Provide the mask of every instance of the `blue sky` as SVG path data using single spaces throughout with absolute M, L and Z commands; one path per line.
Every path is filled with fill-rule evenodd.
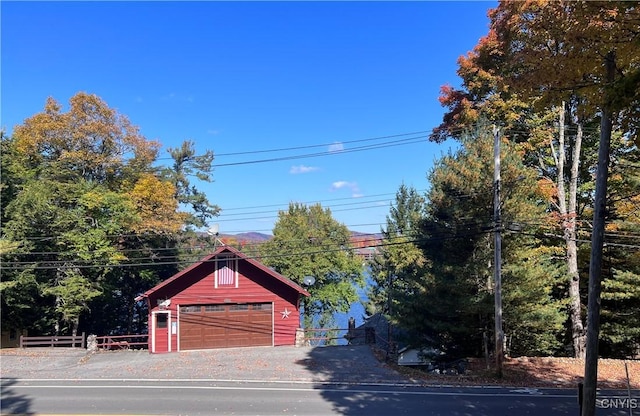
M 428 188 L 427 175 L 435 159 L 446 153 L 450 145 L 429 143 L 425 135 L 441 122 L 444 111 L 437 100 L 443 84 L 458 86 L 457 58 L 471 50 L 488 30 L 487 12 L 496 2 L 206 2 L 1 2 L 1 127 L 10 134 L 14 126 L 43 109 L 46 98 L 52 96 L 66 108 L 69 98 L 80 91 L 96 94 L 138 126 L 144 136 L 162 143 L 161 158 L 167 158 L 166 148 L 179 146 L 185 139 L 194 141 L 199 152 L 212 149 L 216 155 L 214 183 L 198 185 L 224 211 L 216 221 L 224 234 L 252 231 L 271 233 L 278 212 L 292 202 L 319 203 L 331 209 L 334 217 L 355 232 L 379 232 L 399 186 L 403 183 L 422 191 Z

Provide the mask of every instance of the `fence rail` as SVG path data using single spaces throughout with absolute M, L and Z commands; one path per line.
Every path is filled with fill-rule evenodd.
M 100 336 L 96 337 L 97 347 L 101 349 L 108 349 L 112 350 L 119 349 L 128 349 L 132 347 L 148 347 L 148 334 L 137 334 L 135 335 L 105 336 Z
M 346 340 L 347 345 L 348 344 L 356 343 L 361 344 L 375 343 L 375 330 L 372 328 L 311 328 L 309 329 L 304 329 L 304 340 L 307 345 L 328 345 L 334 343 L 339 340 Z
M 71 336 L 20 336 L 20 348 L 24 348 L 30 346 L 47 346 L 51 347 L 60 346 L 70 346 L 75 348 L 77 343 L 79 348 L 85 348 L 85 335 L 84 331 L 81 335 Z

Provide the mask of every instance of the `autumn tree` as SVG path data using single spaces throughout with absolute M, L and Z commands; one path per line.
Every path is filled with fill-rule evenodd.
M 93 331 L 110 332 L 114 326 L 125 328 L 135 312 L 131 306 L 137 294 L 177 271 L 179 264 L 175 245 L 176 237 L 187 225 L 188 213 L 181 212 L 180 191 L 154 167 L 160 143 L 147 140 L 130 121 L 95 95 L 79 92 L 70 99 L 67 112 L 52 98 L 47 100 L 44 111 L 28 118 L 15 128 L 12 137 L 2 137 L 2 241 L 13 248 L 3 252 L 2 306 L 3 324 L 16 329 L 28 328 L 41 333 L 64 331 L 66 326 L 74 333 L 81 324 Z M 37 319 L 20 319 L 21 313 L 29 302 Z M 112 320 L 98 323 L 102 315 L 109 316 Z M 129 319 L 119 317 L 128 314 Z
M 3 234 L 10 240 L 20 243 L 19 249 L 14 253 L 15 261 L 5 264 L 3 278 L 10 281 L 32 280 L 40 293 L 34 300 L 33 308 L 37 310 L 42 306 L 46 312 L 46 297 L 51 297 L 60 317 L 71 325 L 71 332 L 77 330 L 78 321 L 76 307 L 88 303 L 86 287 L 98 285 L 105 275 L 105 266 L 119 264 L 125 257 L 114 243 L 112 233 L 122 232 L 134 217 L 134 213 L 126 199 L 110 191 L 106 191 L 98 185 L 83 181 L 72 183 L 60 182 L 49 179 L 35 180 L 24 182 L 17 196 L 6 205 L 8 221 L 3 225 Z M 23 291 L 22 285 L 11 288 L 18 291 Z M 57 333 L 61 325 L 56 322 L 54 326 Z M 67 279 L 72 279 L 74 284 L 68 284 Z M 55 315 L 47 312 L 48 318 Z M 41 297 L 43 302 L 37 302 Z
M 356 256 L 350 242 L 351 235 L 348 228 L 334 219 L 329 209 L 325 209 L 319 204 L 308 206 L 297 203 L 291 203 L 287 211 L 280 211 L 273 232 L 273 238 L 261 246 L 262 259 L 264 263 L 299 284 L 303 284 L 303 279 L 307 276 L 314 276 L 315 282 L 308 290 L 312 297 L 303 299 L 305 327 L 309 328 L 314 323 L 324 326 L 333 324 L 333 315 L 338 312 L 347 312 L 353 303 L 359 301 L 358 288 L 363 286 L 363 269 L 362 260 Z
M 525 2 L 502 2 L 491 13 L 491 28 L 496 33 L 500 50 L 504 55 L 505 83 L 521 95 L 538 97 L 542 105 L 561 101 L 571 94 L 579 96 L 587 113 L 598 114 L 600 118 L 600 134 L 595 192 L 591 254 L 590 259 L 587 346 L 583 414 L 593 414 L 595 407 L 595 386 L 600 313 L 601 276 L 607 197 L 608 172 L 612 130 L 616 123 L 621 129 L 633 131 L 638 125 L 640 92 L 640 51 L 638 47 L 640 11 L 634 2 L 567 2 L 529 1 Z
M 523 161 L 537 170 L 540 184 L 546 188 L 544 193 L 549 210 L 547 225 L 563 236 L 568 300 L 567 308 L 569 317 L 572 350 L 575 357 L 584 358 L 586 335 L 583 313 L 583 294 L 587 292 L 580 274 L 579 256 L 580 242 L 584 237 L 579 231 L 581 225 L 588 221 L 584 214 L 593 203 L 590 192 L 592 185 L 591 172 L 595 165 L 595 160 L 591 155 L 596 146 L 597 138 L 594 134 L 594 121 L 579 114 L 581 110 L 574 97 L 571 102 L 565 103 L 530 118 L 528 140 L 519 145 L 524 154 Z M 582 149 L 586 143 L 587 153 Z
M 582 122 L 577 123 L 577 129 L 573 130 L 574 134 L 566 134 L 565 113 L 576 115 L 576 107 L 563 105 L 542 111 L 533 107 L 534 101 L 525 101 L 517 97 L 503 81 L 504 55 L 500 49 L 497 34 L 492 30 L 472 51 L 458 60 L 459 67 L 458 72 L 463 81 L 463 89 L 455 89 L 449 86 L 443 86 L 440 102 L 448 108 L 441 125 L 434 129 L 431 140 L 441 141 L 448 137 L 460 137 L 467 128 L 471 128 L 482 119 L 486 119 L 500 126 L 505 136 L 515 143 L 519 143 L 525 161 L 539 171 L 540 179 L 550 187 L 548 201 L 559 228 L 565 237 L 569 304 L 568 309 L 574 355 L 584 357 L 585 336 L 580 289 L 580 276 L 578 272 L 578 253 L 576 225 L 578 208 L 577 199 L 579 189 L 580 169 L 585 173 L 590 166 L 584 163 L 580 166 L 582 142 Z
M 541 169 L 541 174 L 557 186 L 557 204 L 553 204 L 566 241 L 568 274 L 570 281 L 570 311 L 574 351 L 577 356 L 584 356 L 585 334 L 580 305 L 575 225 L 578 221 L 576 199 L 585 183 L 583 173 L 590 171 L 592 164 L 582 162 L 579 167 L 580 173 L 576 174 L 577 165 L 581 158 L 581 140 L 584 129 L 597 115 L 598 101 L 603 96 L 601 86 L 617 92 L 616 105 L 620 110 L 619 125 L 632 133 L 637 131 L 638 88 L 637 47 L 633 42 L 638 27 L 637 8 L 630 3 L 562 2 L 502 2 L 497 9 L 491 11 L 492 26 L 489 32 L 469 54 L 459 59 L 459 74 L 463 80 L 463 90 L 443 86 L 441 103 L 449 108 L 441 125 L 435 129 L 431 139 L 438 140 L 459 135 L 462 127 L 476 121 L 481 114 L 503 127 L 506 135 L 527 149 L 532 166 L 553 167 Z M 559 122 L 554 134 L 545 133 L 544 119 L 555 118 L 556 108 L 566 109 L 568 124 L 578 127 L 561 146 L 565 123 Z M 618 73 L 612 83 L 604 82 L 602 60 L 608 52 L 607 47 L 616 49 Z M 590 154 L 592 147 L 588 145 L 586 155 Z

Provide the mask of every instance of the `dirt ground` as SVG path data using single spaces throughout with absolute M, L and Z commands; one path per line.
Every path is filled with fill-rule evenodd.
M 463 375 L 445 375 L 429 374 L 419 370 L 396 367 L 398 371 L 410 378 L 427 382 L 468 385 L 494 385 L 538 387 L 577 388 L 578 383 L 583 380 L 585 365 L 584 360 L 580 359 L 548 357 L 507 358 L 504 363 L 503 379 L 497 379 L 494 368 L 487 369 L 486 361 L 479 359 L 473 359 L 469 361 L 468 371 Z M 598 388 L 617 389 L 627 389 L 628 385 L 633 389 L 640 389 L 640 360 L 626 360 L 600 359 L 598 363 Z
M 381 383 L 405 383 L 406 378 L 376 359 L 368 345 L 357 346 L 307 347 L 281 346 L 277 347 L 255 347 L 184 351 L 161 354 L 151 354 L 146 350 L 120 350 L 91 353 L 79 348 L 50 348 L 0 349 L 0 376 L 4 378 L 33 379 L 52 379 L 56 378 L 75 379 L 188 379 L 294 382 L 351 383 L 363 381 Z

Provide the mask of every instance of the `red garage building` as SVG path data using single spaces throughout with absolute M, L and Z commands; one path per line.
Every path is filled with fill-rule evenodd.
M 310 296 L 306 290 L 292 281 L 230 246 L 221 246 L 211 254 L 144 293 L 137 300 L 147 299 L 149 307 L 149 352 L 156 353 L 200 349 L 253 346 L 295 345 L 295 332 L 299 326 L 299 309 L 301 296 Z

